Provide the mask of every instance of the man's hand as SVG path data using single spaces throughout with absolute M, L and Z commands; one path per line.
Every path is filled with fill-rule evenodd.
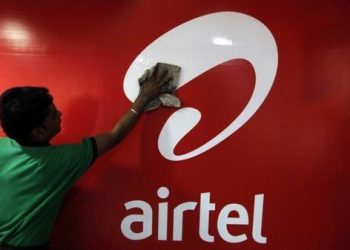
M 172 80 L 172 77 L 170 73 L 167 69 L 163 69 L 163 71 L 157 64 L 153 73 L 148 79 L 146 79 L 142 86 L 142 89 L 135 101 L 133 107 L 139 114 L 141 114 L 148 103 L 163 93 L 162 88 L 167 83 Z
M 96 141 L 97 147 L 97 155 L 99 156 L 105 152 L 109 150 L 121 141 L 130 131 L 134 126 L 147 105 L 150 101 L 162 94 L 162 87 L 172 79 L 171 74 L 166 70 L 161 71 L 157 65 L 152 75 L 146 80 L 142 86 L 142 90 L 139 94 L 134 103 L 131 109 L 125 113 L 119 121 L 115 124 L 114 128 L 110 131 L 99 134 L 94 137 Z

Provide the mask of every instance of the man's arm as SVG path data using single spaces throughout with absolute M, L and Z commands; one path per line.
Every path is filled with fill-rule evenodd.
M 109 150 L 120 142 L 128 134 L 138 121 L 139 117 L 143 112 L 148 103 L 156 97 L 161 94 L 161 89 L 162 85 L 163 85 L 171 80 L 171 76 L 165 71 L 161 76 L 157 76 L 156 72 L 143 86 L 142 91 L 138 96 L 132 106 L 121 118 L 115 125 L 113 129 L 107 132 L 102 133 L 94 136 L 97 146 L 97 157 Z

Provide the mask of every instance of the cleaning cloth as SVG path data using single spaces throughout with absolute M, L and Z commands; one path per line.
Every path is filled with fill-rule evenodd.
M 180 66 L 164 63 L 157 63 L 156 65 L 146 70 L 142 76 L 138 79 L 140 87 L 140 91 L 142 91 L 142 87 L 145 82 L 151 77 L 155 74 L 162 75 L 166 70 L 173 78 L 167 83 L 162 86 L 162 91 L 167 93 L 162 94 L 157 98 L 150 102 L 145 109 L 145 111 L 149 111 L 157 108 L 161 105 L 180 108 L 181 104 L 180 100 L 175 96 L 175 92 L 179 82 L 179 76 L 181 68 Z M 156 72 L 156 67 L 158 68 Z

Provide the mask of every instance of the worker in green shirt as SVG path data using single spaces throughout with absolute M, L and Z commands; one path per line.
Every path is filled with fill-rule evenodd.
M 132 106 L 121 118 L 111 130 L 96 135 L 92 137 L 83 139 L 80 143 L 51 146 L 49 141 L 61 131 L 61 113 L 54 104 L 48 89 L 39 87 L 17 87 L 6 90 L 0 97 L 0 113 L 1 125 L 7 136 L 0 138 L 0 250 L 13 250 L 17 249 L 34 250 L 48 249 L 48 243 L 51 231 L 63 200 L 64 196 L 69 189 L 94 161 L 99 156 L 118 144 L 129 132 L 134 126 L 148 103 L 161 94 L 163 85 L 167 84 L 171 79 L 171 75 L 167 72 L 158 72 L 149 77 Z

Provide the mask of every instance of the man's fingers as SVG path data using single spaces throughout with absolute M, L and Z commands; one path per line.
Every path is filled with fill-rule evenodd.
M 160 86 L 164 85 L 165 84 L 171 80 L 172 78 L 172 74 L 167 70 L 166 70 L 163 72 L 162 73 L 160 80 L 156 83 Z
M 158 74 L 159 68 L 159 64 L 156 64 L 155 68 L 154 69 L 153 73 L 151 77 L 151 79 L 157 82 L 159 77 L 158 75 L 159 73 Z
M 157 83 L 161 82 L 166 75 L 167 75 L 168 71 L 169 70 L 160 67 L 159 66 L 158 71 L 156 75 L 157 76 L 156 81 Z
M 170 81 L 171 81 L 173 77 L 171 73 L 167 68 L 163 68 L 158 65 L 160 64 L 156 64 L 155 68 L 154 69 L 150 80 L 154 82 L 157 86 L 161 87 Z
M 165 73 L 165 76 L 162 78 L 160 86 L 161 85 L 163 85 L 167 83 L 173 79 L 173 77 L 171 73 L 169 71 L 166 75 Z

